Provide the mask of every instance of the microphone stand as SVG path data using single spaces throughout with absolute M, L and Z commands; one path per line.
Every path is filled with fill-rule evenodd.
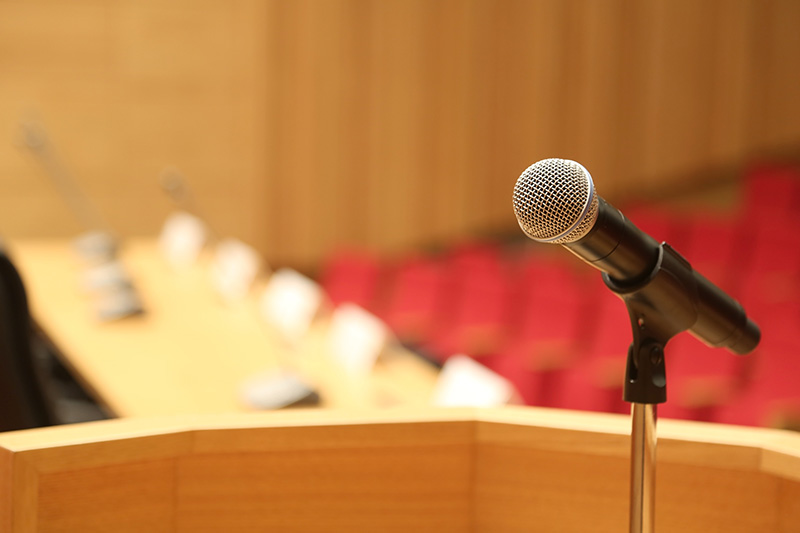
M 628 350 L 623 398 L 632 405 L 631 464 L 630 491 L 630 533 L 653 533 L 655 521 L 655 493 L 657 404 L 666 402 L 665 344 L 676 334 L 690 328 L 696 320 L 697 292 L 688 263 L 665 242 L 659 248 L 656 266 L 643 280 L 633 284 L 620 284 L 606 274 L 602 276 L 607 286 L 624 301 L 631 321 L 633 340 Z
M 50 178 L 58 193 L 81 224 L 89 231 L 102 232 L 110 237 L 112 233 L 108 223 L 80 188 L 74 178 L 59 158 L 43 126 L 33 121 L 22 121 L 20 125 L 22 132 L 22 143 L 36 158 Z
M 666 386 L 663 342 L 638 342 L 634 340 L 629 349 L 626 373 L 624 399 L 632 404 L 631 462 L 630 471 L 630 533 L 653 533 L 655 518 L 655 485 L 657 434 L 657 405 L 666 400 Z M 634 337 L 645 329 L 636 325 Z
M 657 435 L 656 437 L 657 404 L 650 404 L 632 403 L 631 459 L 630 486 L 630 517 L 629 521 L 631 533 L 650 533 L 654 532 L 655 504 L 655 475 Z

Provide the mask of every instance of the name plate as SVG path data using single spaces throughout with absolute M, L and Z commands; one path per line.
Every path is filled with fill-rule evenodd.
M 179 211 L 170 215 L 164 223 L 159 239 L 159 246 L 162 254 L 172 267 L 178 269 L 185 269 L 195 264 L 206 242 L 207 236 L 207 227 L 199 218 L 184 211 Z
M 319 310 L 323 300 L 323 292 L 319 285 L 314 281 L 294 270 L 286 268 L 282 268 L 273 273 L 269 279 L 260 299 L 259 305 L 262 318 L 270 325 L 275 328 L 288 340 L 294 342 L 300 341 L 307 332 Z
M 213 285 L 216 290 L 228 304 L 242 300 L 246 297 L 261 267 L 261 259 L 257 251 L 250 246 L 238 240 L 229 238 L 220 241 L 216 248 L 211 270 Z
M 339 306 L 332 314 L 328 336 L 328 343 L 331 355 L 344 369 L 349 375 L 358 376 L 363 376 L 370 373 L 377 359 L 382 352 L 388 340 L 389 334 L 388 328 L 381 320 L 359 306 L 350 303 L 346 303 Z
M 440 373 L 433 394 L 432 403 L 437 406 L 446 407 L 494 407 L 508 404 L 516 394 L 515 389 L 509 381 L 481 364 L 464 355 L 455 355 L 447 360 Z

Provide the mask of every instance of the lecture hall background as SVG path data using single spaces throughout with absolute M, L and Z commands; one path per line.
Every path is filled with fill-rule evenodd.
M 44 123 L 62 161 L 111 227 L 122 237 L 155 237 L 174 206 L 157 184 L 164 167 L 178 167 L 190 184 L 198 207 L 217 232 L 254 245 L 272 268 L 291 267 L 326 282 L 344 300 L 349 253 L 367 258 L 367 272 L 384 281 L 419 254 L 450 267 L 473 252 L 508 260 L 504 246 L 519 233 L 510 202 L 514 180 L 527 165 L 552 156 L 575 159 L 591 170 L 601 196 L 642 216 L 642 226 L 674 228 L 702 214 L 733 221 L 731 228 L 750 228 L 768 212 L 785 208 L 787 221 L 798 211 L 788 195 L 797 194 L 800 137 L 800 32 L 800 5 L 792 1 L 496 1 L 345 0 L 323 1 L 26 1 L 1 0 L 0 9 L 0 232 L 6 239 L 73 238 L 84 230 L 38 164 L 18 145 L 18 122 L 31 119 Z M 500 372 L 528 376 L 495 352 L 482 360 Z M 798 269 L 774 291 L 795 294 Z M 391 313 L 374 300 L 360 302 L 378 314 Z M 796 241 L 778 250 L 777 257 L 793 256 Z M 536 255 L 535 244 L 512 244 Z M 537 391 L 527 390 L 525 400 L 534 404 Z

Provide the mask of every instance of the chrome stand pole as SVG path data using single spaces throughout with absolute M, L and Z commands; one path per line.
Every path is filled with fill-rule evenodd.
M 653 533 L 655 520 L 655 480 L 657 435 L 656 437 L 657 404 L 650 404 L 632 403 L 631 469 L 630 488 L 630 533 Z

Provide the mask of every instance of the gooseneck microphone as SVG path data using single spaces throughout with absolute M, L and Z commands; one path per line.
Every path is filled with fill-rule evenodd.
M 760 341 L 760 329 L 748 316 L 740 304 L 692 268 L 690 264 L 667 244 L 661 244 L 640 230 L 619 211 L 596 194 L 591 174 L 577 162 L 561 159 L 546 159 L 529 166 L 517 180 L 514 190 L 513 207 L 520 227 L 527 236 L 536 241 L 562 245 L 585 262 L 602 271 L 607 285 L 618 293 L 635 290 L 652 278 L 667 250 L 670 255 L 672 268 L 681 270 L 675 277 L 679 290 L 685 293 L 687 303 L 680 311 L 684 315 L 689 314 L 688 331 L 708 346 L 723 347 L 737 354 L 744 354 L 753 350 Z

